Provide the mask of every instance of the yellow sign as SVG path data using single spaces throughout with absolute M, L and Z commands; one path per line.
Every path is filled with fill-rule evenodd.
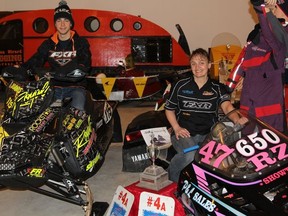
M 146 77 L 135 77 L 133 80 L 139 97 L 141 98 L 143 94 L 147 81 L 148 78 Z
M 221 73 L 220 68 L 221 68 L 221 64 L 225 64 L 226 67 L 224 68 L 228 71 L 225 72 L 229 73 L 235 64 L 242 49 L 240 46 L 234 45 L 230 45 L 229 49 L 228 50 L 226 45 L 219 45 L 221 46 L 212 47 L 211 50 L 210 55 L 211 53 L 211 61 L 214 63 L 211 68 L 211 77 L 215 79 L 219 79 L 220 73 Z
M 102 83 L 107 100 L 108 99 L 109 99 L 111 93 L 116 80 L 116 78 L 101 78 Z

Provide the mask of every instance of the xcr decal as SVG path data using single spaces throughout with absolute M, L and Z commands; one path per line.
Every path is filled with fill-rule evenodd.
M 77 53 L 76 51 L 65 51 L 63 52 L 52 52 L 50 56 L 50 57 L 55 59 L 55 61 L 56 61 L 62 66 L 66 64 L 71 61 L 72 61 L 72 59 L 76 57 Z

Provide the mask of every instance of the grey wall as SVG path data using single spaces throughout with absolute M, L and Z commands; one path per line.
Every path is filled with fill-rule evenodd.
M 161 26 L 173 35 L 178 40 L 178 33 L 174 24 L 180 24 L 187 37 L 191 50 L 200 47 L 207 48 L 211 47 L 213 41 L 218 41 L 220 36 L 220 40 L 227 40 L 230 44 L 231 36 L 234 36 L 233 40 L 239 40 L 242 46 L 244 45 L 247 35 L 254 26 L 256 21 L 254 12 L 248 0 L 160 0 L 66 0 L 71 8 L 95 9 L 117 11 L 135 15 L 140 15 L 144 18 L 156 23 Z M 58 4 L 59 0 L 0 0 L 0 11 L 30 10 L 45 9 L 55 8 Z

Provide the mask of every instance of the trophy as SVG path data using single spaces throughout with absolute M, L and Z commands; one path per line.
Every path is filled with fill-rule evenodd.
M 155 162 L 159 155 L 161 149 L 163 149 L 163 146 L 157 146 L 154 134 L 152 131 L 151 136 L 151 144 L 147 146 L 147 153 L 152 161 L 152 165 L 151 165 L 145 169 L 143 173 L 140 174 L 140 181 L 137 185 L 137 186 L 154 190 L 158 191 L 172 183 L 168 178 L 168 173 L 160 166 L 156 166 Z M 166 147 L 167 149 L 167 144 Z

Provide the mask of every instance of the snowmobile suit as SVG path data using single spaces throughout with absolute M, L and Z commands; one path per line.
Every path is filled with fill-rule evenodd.
M 286 51 L 285 45 L 278 40 L 273 33 L 266 16 L 264 5 L 259 6 L 254 6 L 255 11 L 257 12 L 259 21 L 261 28 L 257 36 L 257 40 L 249 40 L 243 49 L 237 61 L 228 78 L 226 85 L 232 89 L 234 89 L 240 77 L 244 77 L 242 91 L 240 101 L 240 108 L 247 110 L 253 115 L 280 131 L 284 131 L 284 112 L 284 94 L 283 77 L 285 69 L 284 66 L 284 62 Z

